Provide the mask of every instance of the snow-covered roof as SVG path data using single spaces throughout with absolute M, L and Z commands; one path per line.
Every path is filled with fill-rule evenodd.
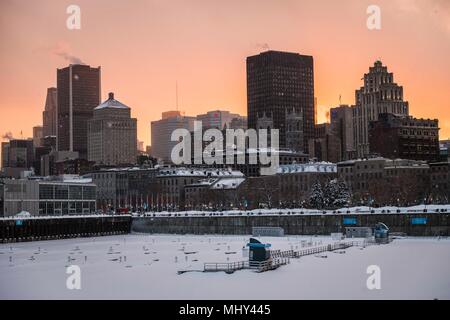
M 83 176 L 68 174 L 64 174 L 66 175 L 62 175 L 54 177 L 50 177 L 50 179 L 45 179 L 42 181 L 53 183 L 76 183 L 85 184 L 92 183 L 92 178 Z
M 384 169 L 409 169 L 413 168 L 420 169 L 425 169 L 429 167 L 429 165 L 427 164 L 413 164 L 411 165 L 389 165 L 384 167 Z
M 92 183 L 92 178 L 80 178 L 78 179 L 65 179 L 61 181 L 54 181 L 56 182 L 73 183 L 87 184 Z
M 21 211 L 21 212 L 15 215 L 15 217 L 30 217 L 31 215 L 29 212 L 25 211 Z
M 344 165 L 351 165 L 355 164 L 357 160 L 345 160 L 347 161 L 342 161 L 337 164 L 341 166 Z M 359 161 L 361 161 L 360 159 Z
M 295 153 L 291 150 L 282 150 L 271 148 L 250 148 L 246 150 L 248 154 L 249 153 L 288 153 L 290 154 Z
M 245 181 L 245 178 L 224 178 L 217 180 L 212 186 L 211 188 L 214 189 L 235 189 L 239 187 L 239 185 Z
M 208 187 L 212 189 L 236 189 L 241 183 L 245 181 L 245 177 L 214 177 L 216 178 L 212 178 L 202 179 L 192 184 L 187 185 L 187 187 Z
M 200 168 L 188 168 L 181 167 L 177 168 L 173 168 L 163 169 L 158 172 L 158 177 L 171 176 L 192 176 L 203 177 L 201 176 L 208 177 L 244 177 L 243 173 L 239 171 L 222 169 Z
M 361 159 L 362 158 L 354 159 L 350 160 L 342 161 L 338 163 L 339 165 L 354 164 L 357 162 L 375 161 L 387 161 L 391 160 L 383 157 L 371 157 L 373 158 L 369 158 Z M 401 159 L 396 159 L 399 160 Z
M 307 155 L 301 152 L 295 152 L 289 149 L 285 149 L 265 148 L 249 148 L 244 150 L 240 149 L 238 149 L 236 145 L 232 144 L 225 149 L 217 149 L 215 150 L 216 154 L 220 154 L 221 153 L 225 155 L 228 152 L 232 152 L 237 155 L 244 154 L 262 154 L 260 153 L 267 154 L 280 154 L 285 155 L 290 154 L 294 155 L 307 156 Z M 204 149 L 203 154 L 209 154 L 210 151 Z
M 394 169 L 407 168 L 427 168 L 430 166 L 425 162 L 427 161 L 421 161 L 406 159 L 397 159 L 393 160 L 386 160 L 385 167 L 385 169 L 389 169 L 396 168 Z
M 69 175 L 49 176 L 41 176 L 37 177 L 37 176 L 28 177 L 24 179 L 7 179 L 7 181 L 16 181 L 17 183 L 21 183 L 24 181 L 34 181 L 38 183 L 51 184 L 92 184 L 92 177 L 74 175 L 68 174 Z
M 328 172 L 333 173 L 337 172 L 337 165 L 333 163 L 327 162 L 318 162 L 314 163 L 304 163 L 296 164 L 280 165 L 278 169 L 277 168 L 277 173 L 282 174 L 294 173 L 311 172 Z
M 124 109 L 128 109 L 130 108 L 119 101 L 115 99 L 114 100 L 114 95 L 113 93 L 109 93 L 109 98 L 94 109 L 95 110 L 97 110 L 107 108 L 115 108 Z
M 202 179 L 194 183 L 187 185 L 187 187 L 201 187 L 210 186 L 219 179 L 215 178 L 208 178 L 206 179 Z
M 131 167 L 117 167 L 113 168 L 103 168 L 96 172 L 94 173 L 105 172 L 115 172 L 132 171 L 140 171 L 155 170 L 158 168 L 149 168 Z

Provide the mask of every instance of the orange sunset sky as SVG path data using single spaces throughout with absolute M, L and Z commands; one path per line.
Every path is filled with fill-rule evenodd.
M 138 139 L 150 144 L 150 122 L 159 118 L 162 112 L 175 108 L 175 83 L 178 82 L 179 108 L 189 116 L 219 108 L 246 115 L 246 91 L 245 58 L 267 49 L 297 52 L 314 56 L 315 94 L 318 100 L 318 122 L 325 122 L 327 110 L 339 103 L 339 94 L 345 104 L 354 104 L 354 91 L 362 85 L 361 78 L 376 59 L 380 59 L 394 75 L 394 80 L 404 87 L 405 100 L 409 101 L 411 114 L 417 117 L 438 118 L 441 126 L 440 139 L 450 138 L 450 0 L 263 0 L 76 0 L 66 1 L 44 0 L 0 0 L 0 135 L 11 131 L 15 137 L 32 136 L 32 127 L 41 124 L 47 86 L 56 86 L 56 68 L 67 66 L 72 58 L 77 58 L 90 66 L 102 66 L 102 100 L 113 90 L 117 99 L 131 107 L 133 116 L 138 118 Z M 372 4 L 380 5 L 382 26 L 381 30 L 369 31 L 366 26 L 366 8 Z M 66 7 L 75 3 L 81 7 L 81 30 L 66 29 Z

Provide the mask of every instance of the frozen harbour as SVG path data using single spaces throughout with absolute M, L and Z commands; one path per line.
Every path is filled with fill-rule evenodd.
M 450 239 L 426 238 L 410 238 L 396 239 L 388 245 L 374 245 L 363 248 L 353 247 L 336 252 L 327 252 L 318 256 L 313 255 L 290 260 L 290 264 L 269 272 L 257 273 L 252 270 L 241 270 L 229 275 L 223 272 L 212 273 L 192 272 L 177 274 L 181 270 L 203 270 L 204 262 L 229 262 L 246 260 L 243 249 L 250 236 L 139 235 L 133 235 L 17 243 L 0 245 L 0 299 L 7 299 L 450 299 Z M 331 237 L 288 236 L 280 238 L 262 237 L 263 242 L 272 243 L 272 249 L 299 250 L 307 246 L 317 246 L 334 242 Z M 66 286 L 66 268 L 70 265 L 78 265 L 81 270 L 81 290 L 69 290 Z M 381 271 L 381 290 L 369 290 L 365 284 L 369 275 L 366 271 L 369 265 L 378 265 Z

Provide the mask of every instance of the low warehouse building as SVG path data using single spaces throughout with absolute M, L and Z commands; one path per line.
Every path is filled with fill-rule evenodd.
M 54 215 L 85 214 L 94 213 L 96 210 L 96 188 L 91 179 L 86 179 L 75 176 L 58 176 L 60 177 L 33 179 L 6 179 L 0 182 L 0 216 L 6 217 L 15 215 L 20 212 L 25 211 L 35 216 L 40 215 Z

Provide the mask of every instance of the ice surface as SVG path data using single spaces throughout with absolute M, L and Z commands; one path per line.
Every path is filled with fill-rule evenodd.
M 291 259 L 291 263 L 276 270 L 257 274 L 250 270 L 237 271 L 233 274 L 217 273 L 189 272 L 178 275 L 178 271 L 202 271 L 204 262 L 231 262 L 244 260 L 243 249 L 250 236 L 206 236 L 174 235 L 127 235 L 117 236 L 6 244 L 0 244 L 0 299 L 228 299 L 446 299 L 450 299 L 450 239 L 426 238 L 411 238 L 397 239 L 387 245 L 376 245 L 363 248 L 357 247 L 326 253 L 327 259 L 312 255 L 298 259 Z M 318 246 L 333 242 L 332 237 L 288 236 L 280 238 L 261 237 L 262 241 L 271 243 L 274 250 L 299 250 L 307 246 Z M 81 290 L 70 290 L 66 288 L 66 269 L 67 265 L 78 265 L 81 269 Z M 366 272 L 368 265 L 378 265 L 381 269 L 381 290 L 368 290 L 366 286 L 368 276 Z

